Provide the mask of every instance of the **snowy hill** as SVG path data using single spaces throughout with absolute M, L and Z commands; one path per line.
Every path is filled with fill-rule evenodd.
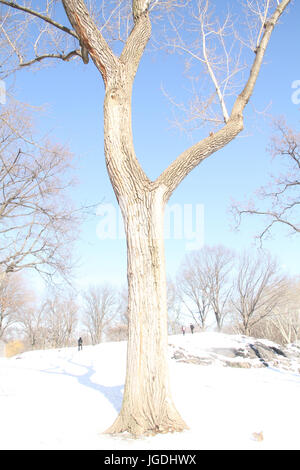
M 201 333 L 169 337 L 170 368 L 173 398 L 181 414 L 191 429 L 181 433 L 134 439 L 126 435 L 115 437 L 102 434 L 113 422 L 121 406 L 126 364 L 126 343 L 105 343 L 95 346 L 84 347 L 79 353 L 76 348 L 29 352 L 10 359 L 0 358 L 0 408 L 1 412 L 0 449 L 103 449 L 107 450 L 154 449 L 300 449 L 299 423 L 300 419 L 300 349 L 294 345 L 284 349 L 268 341 L 256 340 L 242 336 L 232 336 L 215 333 Z

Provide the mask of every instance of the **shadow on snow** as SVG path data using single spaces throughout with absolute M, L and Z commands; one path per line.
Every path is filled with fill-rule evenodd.
M 69 372 L 66 370 L 58 371 L 60 370 L 54 370 L 57 368 L 41 370 L 41 372 L 49 374 L 61 375 L 76 378 L 79 384 L 90 388 L 102 394 L 112 405 L 119 414 L 120 411 L 123 397 L 123 393 L 124 385 L 114 386 L 106 386 L 92 382 L 91 378 L 95 373 L 93 367 L 83 364 L 76 363 L 71 360 L 67 360 L 68 363 L 74 366 L 86 369 L 86 373 L 79 375 Z

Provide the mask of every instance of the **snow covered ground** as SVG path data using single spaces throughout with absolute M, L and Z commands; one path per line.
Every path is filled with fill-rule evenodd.
M 134 439 L 127 436 L 114 437 L 103 434 L 116 417 L 121 405 L 126 363 L 126 342 L 84 347 L 79 353 L 76 348 L 29 352 L 10 359 L 0 358 L 0 449 L 67 449 L 142 450 L 205 449 L 300 449 L 300 374 L 273 368 L 247 368 L 225 367 L 219 364 L 204 366 L 179 362 L 171 358 L 173 351 L 170 347 L 170 368 L 173 397 L 178 409 L 191 429 L 185 432 Z M 203 354 L 206 348 L 213 346 L 217 348 L 234 347 L 244 339 L 216 333 L 202 333 L 169 337 L 170 343 L 196 354 Z M 258 442 L 252 434 L 263 432 L 263 440 Z

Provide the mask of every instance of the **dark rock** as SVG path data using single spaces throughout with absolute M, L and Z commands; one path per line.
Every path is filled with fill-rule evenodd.
M 237 355 L 237 350 L 233 348 L 211 348 L 210 351 L 216 354 L 221 355 L 228 357 L 235 358 Z

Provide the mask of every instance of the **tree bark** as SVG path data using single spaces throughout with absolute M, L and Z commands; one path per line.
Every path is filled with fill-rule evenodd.
M 129 304 L 129 332 L 127 358 L 127 369 L 123 403 L 121 411 L 117 419 L 107 432 L 112 433 L 127 431 L 135 435 L 148 434 L 160 432 L 181 431 L 187 427 L 174 406 L 171 396 L 168 363 L 167 304 L 163 228 L 164 204 L 163 200 L 164 194 L 163 187 L 151 192 L 145 192 L 142 199 L 134 199 L 127 200 L 125 205 L 121 204 L 124 218 L 127 241 Z

